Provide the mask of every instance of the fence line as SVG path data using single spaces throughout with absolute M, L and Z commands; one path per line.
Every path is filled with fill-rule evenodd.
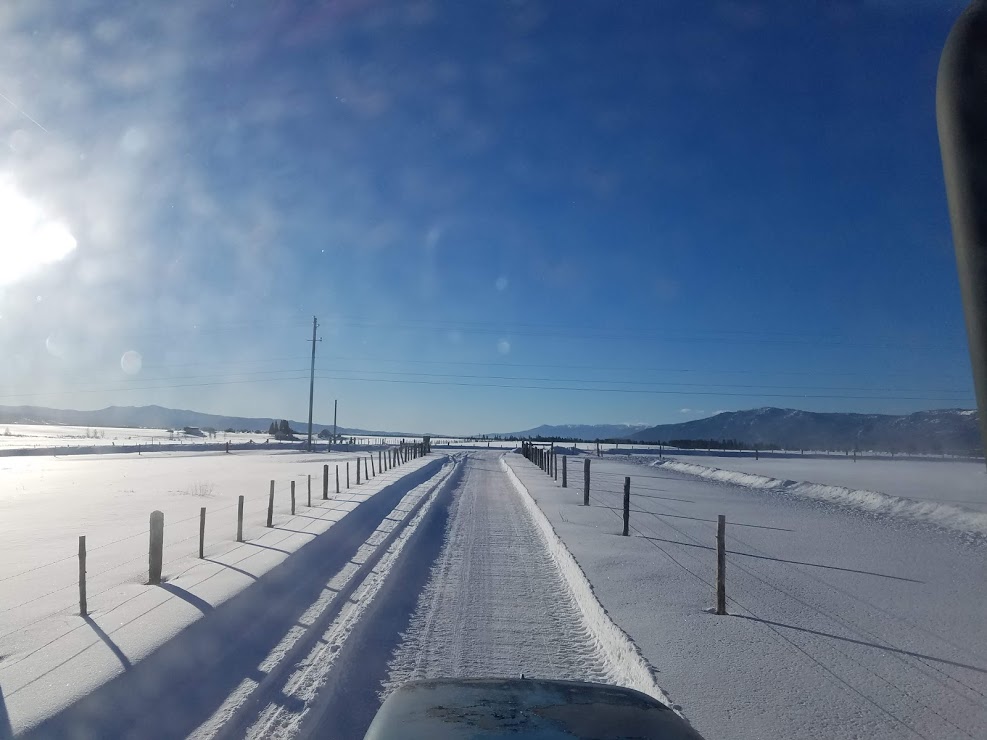
M 80 534 L 78 541 L 78 551 L 0 578 L 1 583 L 24 577 L 45 569 L 59 566 L 74 560 L 78 561 L 78 577 L 65 585 L 54 588 L 15 604 L 0 608 L 0 615 L 25 607 L 63 592 L 78 589 L 78 614 L 86 616 L 93 599 L 120 586 L 124 581 L 116 579 L 94 592 L 90 587 L 92 581 L 105 581 L 108 574 L 127 567 L 138 568 L 137 563 L 142 560 L 146 563 L 149 585 L 159 584 L 165 575 L 164 566 L 188 558 L 205 559 L 207 507 L 200 507 L 198 513 L 165 523 L 164 512 L 153 511 L 148 529 L 93 546 L 90 538 Z M 266 528 L 274 528 L 276 481 L 271 480 L 267 498 L 238 496 L 235 501 L 210 509 L 213 515 L 236 507 L 236 539 L 219 538 L 213 544 L 230 543 L 236 548 L 246 543 L 243 530 L 245 515 L 257 515 L 266 509 Z M 138 538 L 148 538 L 147 556 L 143 553 L 99 568 L 98 574 L 93 571 L 93 554 Z M 430 450 L 425 443 L 405 443 L 378 452 L 381 463 L 392 455 L 398 465 L 402 459 L 410 460 L 426 455 Z M 334 496 L 330 506 L 312 505 L 311 488 L 311 474 L 307 474 L 307 508 L 316 509 L 327 514 L 366 500 L 364 496 L 343 498 Z M 198 538 L 198 548 L 165 560 L 164 550 Z M 296 515 L 295 484 L 298 473 L 289 480 L 291 515 Z M 190 535 L 169 539 L 168 535 L 176 531 L 183 536 L 187 530 L 181 526 L 198 519 L 198 525 Z M 38 621 L 35 617 L 31 622 L 0 635 L 0 639 L 35 626 Z M 65 612 L 70 607 L 68 602 L 42 614 L 41 618 Z M 324 500 L 328 500 L 328 463 L 323 468 Z M 337 494 L 339 490 L 338 465 L 336 465 Z M 366 474 L 368 461 L 364 456 L 363 463 Z M 293 532 L 277 541 L 294 536 Z M 369 465 L 375 464 L 370 454 Z M 325 517 L 319 516 L 317 520 L 326 521 Z M 360 457 L 355 461 L 359 468 Z
M 660 521 L 662 516 L 667 516 L 706 522 L 711 520 L 681 515 L 664 514 L 643 509 L 631 509 L 631 476 L 609 473 L 601 474 L 610 477 L 623 477 L 623 487 L 621 491 L 603 488 L 594 489 L 602 493 L 622 493 L 622 505 L 619 509 L 608 505 L 591 495 L 591 459 L 587 456 L 584 460 L 584 477 L 583 506 L 589 506 L 591 499 L 597 502 L 599 508 L 607 509 L 622 519 L 622 536 L 628 536 L 633 529 L 640 537 L 649 541 L 653 545 L 658 545 L 630 524 L 630 513 L 650 514 Z M 715 600 L 716 604 L 713 610 L 716 615 L 727 615 L 726 608 L 725 572 L 726 566 L 725 531 L 725 515 L 718 515 L 716 522 Z M 554 445 L 549 449 L 527 442 L 521 442 L 520 454 L 531 462 L 537 465 L 551 477 L 555 468 L 554 480 L 558 480 L 557 471 L 557 455 L 554 450 Z M 688 500 L 642 494 L 642 498 L 675 500 L 687 503 L 694 503 Z M 563 477 L 562 488 L 567 488 L 567 457 L 563 456 Z M 699 577 L 672 557 L 664 548 L 658 547 L 671 560 L 694 576 Z M 640 476 L 648 479 L 659 476 Z M 760 525 L 739 525 L 757 527 Z

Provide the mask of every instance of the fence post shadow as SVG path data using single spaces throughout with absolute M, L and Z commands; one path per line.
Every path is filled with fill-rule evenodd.
M 129 670 L 133 667 L 131 662 L 117 645 L 113 641 L 111 637 L 87 614 L 82 617 L 89 626 L 101 641 L 106 644 L 123 666 L 125 670 Z
M 12 727 L 10 723 L 9 714 L 7 710 L 3 694 L 2 686 L 0 686 L 0 740 L 11 740 L 13 737 Z
M 172 583 L 161 583 L 159 587 L 185 601 L 197 609 L 204 614 L 213 610 L 213 606 L 205 600 L 178 586 Z

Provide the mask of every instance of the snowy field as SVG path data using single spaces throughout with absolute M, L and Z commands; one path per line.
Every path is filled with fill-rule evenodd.
M 582 463 L 566 489 L 519 455 L 508 454 L 505 458 L 575 558 L 611 618 L 628 633 L 657 672 L 659 682 L 702 734 L 709 738 L 981 738 L 987 725 L 987 618 L 984 611 L 984 585 L 987 581 L 987 544 L 889 515 L 878 516 L 802 497 L 723 484 L 605 457 L 591 461 L 591 506 L 582 506 Z M 727 617 L 706 613 L 714 600 L 716 515 L 727 517 Z M 623 477 L 631 476 L 631 537 L 620 537 Z
M 165 445 L 210 445 L 225 446 L 227 441 L 232 446 L 250 444 L 282 444 L 265 434 L 217 431 L 214 437 L 204 433 L 200 436 L 167 429 L 28 424 L 0 424 L 0 451 L 22 449 L 30 450 L 67 447 L 90 448 L 142 445 L 158 446 Z M 348 443 L 351 439 L 356 446 L 396 445 L 403 440 L 408 442 L 421 441 L 420 437 L 390 437 L 346 436 L 344 441 Z M 298 441 L 305 441 L 306 434 L 303 428 L 298 436 Z M 312 442 L 324 446 L 327 441 L 315 438 Z
M 361 485 L 356 484 L 357 453 L 311 454 L 261 451 L 233 453 L 174 453 L 0 458 L 0 709 L 15 729 L 30 724 L 130 666 L 209 609 L 225 601 L 382 490 L 430 465 L 429 458 L 414 460 L 380 474 L 377 453 L 358 455 L 371 473 L 369 484 L 361 469 Z M 147 587 L 148 520 L 153 509 L 165 513 L 164 584 L 159 588 Z M 78 536 L 87 537 L 88 621 L 78 617 Z M 206 507 L 205 560 L 198 560 L 199 508 Z M 243 543 L 235 542 L 238 495 L 245 496 Z M 265 527 L 271 480 L 275 483 L 274 528 Z M 329 465 L 328 499 L 323 500 L 323 465 Z M 296 516 L 291 516 L 290 483 L 295 482 Z M 308 478 L 312 479 L 312 507 L 308 505 Z M 336 494 L 336 468 L 340 471 L 340 494 Z
M 480 449 L 486 449 L 507 450 L 514 449 L 521 443 L 496 440 L 486 440 L 469 438 L 441 437 L 432 439 L 432 445 L 433 449 L 441 448 Z
M 511 451 L 439 447 L 440 451 L 355 484 L 355 453 L 307 454 L 296 450 L 0 459 L 0 739 L 25 729 L 24 737 L 66 736 L 175 738 L 361 737 L 387 691 L 410 678 L 489 675 L 598 680 L 636 688 L 675 708 L 708 738 L 972 738 L 987 724 L 987 623 L 982 588 L 987 578 L 987 538 L 929 526 L 896 513 L 865 511 L 777 489 L 740 486 L 653 467 L 645 456 L 591 458 L 591 506 L 582 505 L 582 455 L 570 460 L 570 489 Z M 727 515 L 727 617 L 712 616 L 715 515 Z M 165 512 L 165 582 L 147 587 L 147 516 L 153 507 Z M 77 535 L 89 537 L 89 618 L 77 616 Z M 623 476 L 632 477 L 631 536 L 620 537 Z M 236 495 L 246 495 L 245 543 L 234 542 Z M 196 557 L 199 506 L 208 507 L 205 559 Z M 264 526 L 270 480 L 276 481 L 274 527 Z M 330 465 L 328 499 L 322 500 L 322 464 Z M 297 513 L 290 514 L 289 481 L 295 481 Z M 341 493 L 335 494 L 335 466 L 341 466 Z
M 218 432 L 216 438 L 175 435 L 168 430 L 160 429 L 13 424 L 0 424 L 0 449 L 20 448 L 79 447 L 148 444 L 163 444 L 187 442 L 204 443 L 208 442 L 223 443 L 228 440 L 233 444 L 249 442 L 262 443 L 268 435 L 244 434 Z

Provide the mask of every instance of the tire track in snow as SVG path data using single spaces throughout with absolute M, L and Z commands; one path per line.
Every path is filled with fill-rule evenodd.
M 470 459 L 464 481 L 455 493 L 443 548 L 402 641 L 389 665 L 389 675 L 383 686 L 385 694 L 407 680 L 440 677 L 516 676 L 522 672 L 531 677 L 610 682 L 618 680 L 604 658 L 539 531 L 507 475 L 492 455 Z

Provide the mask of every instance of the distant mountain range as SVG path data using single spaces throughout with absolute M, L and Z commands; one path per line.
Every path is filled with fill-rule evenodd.
M 592 440 L 599 439 L 623 439 L 639 442 L 668 442 L 672 440 L 736 440 L 745 444 L 776 445 L 789 449 L 850 449 L 892 451 L 907 453 L 982 453 L 978 413 L 973 410 L 954 409 L 925 411 L 904 415 L 841 413 L 822 413 L 767 407 L 758 409 L 721 413 L 708 418 L 656 426 L 617 424 L 583 425 L 544 425 L 502 436 Z M 178 429 L 186 426 L 259 430 L 266 431 L 274 419 L 267 417 L 247 417 L 225 416 L 156 406 L 122 407 L 115 406 L 93 411 L 62 410 L 33 406 L 0 406 L 0 423 L 54 424 L 59 425 Z M 345 435 L 416 436 L 416 433 L 339 427 L 338 433 Z M 293 430 L 305 431 L 307 422 L 289 420 Z M 325 424 L 313 424 L 313 433 L 332 427 Z
M 188 426 L 201 428 L 209 426 L 222 431 L 228 428 L 267 431 L 274 419 L 267 417 L 241 417 L 217 415 L 187 410 L 174 409 L 154 405 L 150 406 L 128 407 L 111 406 L 103 409 L 86 411 L 56 409 L 33 406 L 0 406 L 0 423 L 50 424 L 79 426 L 178 429 Z M 349 428 L 340 426 L 337 433 L 343 435 L 416 436 L 406 432 L 389 432 Z M 291 428 L 297 431 L 307 431 L 307 422 L 289 420 Z M 313 434 L 325 429 L 332 430 L 332 425 L 313 423 Z
M 789 449 L 852 449 L 923 453 L 951 452 L 979 454 L 982 449 L 977 411 L 957 409 L 925 411 L 904 415 L 841 413 L 822 413 L 767 407 L 750 410 L 721 413 L 711 417 L 686 422 L 648 427 L 641 425 L 545 425 L 503 436 L 562 438 L 574 438 L 590 441 L 597 439 L 623 439 L 640 442 L 667 442 L 671 440 L 736 440 L 745 444 L 776 445 Z
M 530 429 L 518 432 L 498 434 L 489 436 L 496 436 L 526 438 L 543 437 L 553 438 L 591 440 L 600 439 L 624 439 L 635 433 L 648 428 L 645 424 L 636 425 L 622 424 L 602 424 L 596 425 L 569 424 L 565 425 L 543 425 Z
M 979 417 L 975 410 L 952 409 L 925 411 L 904 415 L 861 414 L 855 413 L 822 413 L 767 407 L 751 410 L 721 413 L 711 417 L 675 424 L 659 425 L 635 432 L 628 438 L 637 441 L 666 441 L 676 439 L 733 439 L 750 444 L 773 444 L 789 449 L 851 449 L 925 453 L 950 452 L 982 452 L 979 430 Z

